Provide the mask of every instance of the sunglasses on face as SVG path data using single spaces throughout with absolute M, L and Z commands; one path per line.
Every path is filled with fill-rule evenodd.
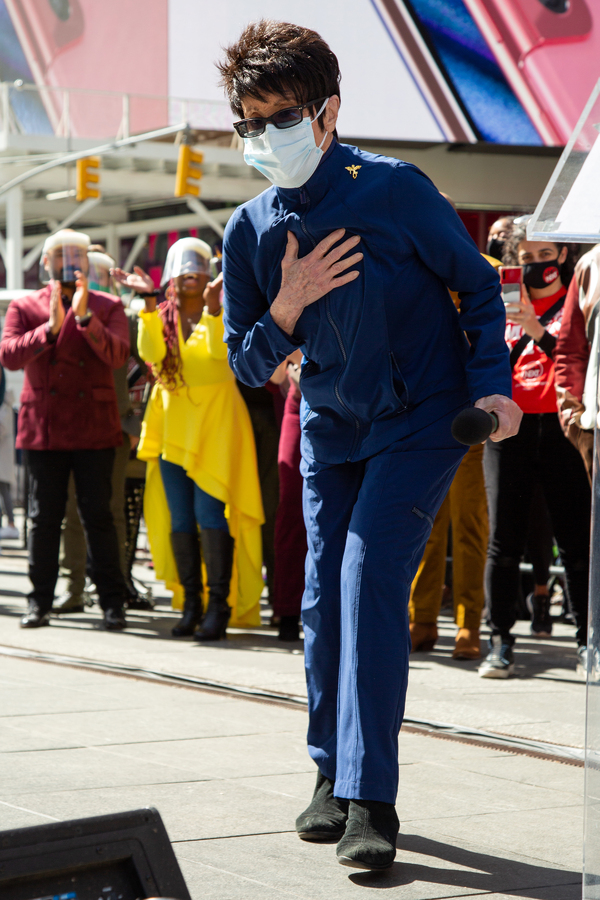
M 290 107 L 279 111 L 268 117 L 255 117 L 243 119 L 233 123 L 233 126 L 240 137 L 245 138 L 251 138 L 261 136 L 265 131 L 267 123 L 272 123 L 277 129 L 288 129 L 300 123 L 303 118 L 303 110 L 311 106 L 316 106 L 329 98 L 322 97 L 317 100 L 306 103 L 302 105 Z

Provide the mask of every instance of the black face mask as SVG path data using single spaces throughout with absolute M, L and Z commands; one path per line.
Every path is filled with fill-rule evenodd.
M 523 266 L 523 283 L 527 286 L 532 288 L 541 289 L 545 288 L 559 281 L 561 269 L 557 255 L 556 259 L 539 262 L 529 263 Z
M 502 260 L 502 256 L 504 248 L 504 241 L 501 240 L 495 237 L 491 237 L 488 241 L 486 248 L 486 254 L 500 261 Z

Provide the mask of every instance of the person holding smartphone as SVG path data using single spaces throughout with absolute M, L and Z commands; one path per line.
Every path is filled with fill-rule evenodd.
M 113 371 L 124 365 L 129 355 L 128 323 L 120 300 L 88 288 L 88 235 L 64 228 L 46 239 L 42 253 L 40 276 L 45 285 L 39 292 L 10 302 L 0 345 L 0 362 L 9 370 L 25 369 L 16 446 L 24 451 L 29 474 L 29 576 L 32 583 L 27 614 L 20 621 L 21 628 L 36 628 L 49 624 L 58 572 L 61 526 L 67 500 L 69 476 L 73 473 L 78 503 L 89 546 L 92 574 L 98 590 L 106 630 L 122 630 L 126 624 L 123 607 L 128 592 L 119 563 L 118 541 L 110 506 L 112 472 L 116 450 L 123 442 Z
M 245 160 L 271 180 L 272 186 L 234 212 L 226 227 L 223 248 L 225 331 L 230 363 L 238 378 L 251 386 L 263 385 L 291 352 L 302 349 L 301 465 L 308 550 L 302 611 L 309 710 L 308 750 L 318 769 L 313 799 L 295 823 L 301 840 L 336 840 L 339 864 L 365 869 L 387 869 L 395 858 L 399 824 L 395 806 L 399 778 L 398 739 L 406 696 L 410 643 L 407 606 L 410 587 L 436 515 L 466 449 L 451 436 L 455 415 L 472 404 L 499 417 L 496 441 L 517 433 L 521 412 L 510 398 L 511 386 L 498 275 L 479 252 L 450 204 L 417 167 L 337 142 L 336 124 L 340 107 L 338 58 L 318 33 L 293 24 L 266 20 L 248 25 L 238 40 L 226 49 L 219 67 L 243 143 Z M 456 310 L 448 289 L 459 292 L 462 312 Z
M 561 326 L 564 302 L 573 269 L 571 246 L 562 243 L 529 241 L 522 226 L 514 223 L 505 243 L 503 262 L 507 265 L 523 267 L 520 302 L 508 301 L 506 308 L 506 340 L 510 350 L 514 399 L 524 413 L 518 434 L 501 443 L 486 442 L 484 466 L 490 523 L 490 534 L 485 577 L 488 623 L 491 629 L 490 651 L 478 670 L 481 677 L 506 678 L 514 672 L 513 637 L 510 633 L 515 621 L 520 579 L 519 565 L 526 546 L 530 511 L 536 484 L 541 484 L 550 514 L 554 534 L 566 572 L 566 588 L 575 620 L 579 669 L 586 661 L 590 510 L 590 490 L 581 457 L 562 432 L 557 412 L 553 356 Z M 538 585 L 533 597 L 532 634 L 541 637 L 551 635 L 550 596 Z

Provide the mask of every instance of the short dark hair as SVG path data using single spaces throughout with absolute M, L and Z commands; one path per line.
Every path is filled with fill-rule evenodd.
M 235 43 L 224 49 L 224 59 L 217 64 L 232 110 L 240 119 L 244 115 L 242 103 L 246 96 L 263 101 L 268 94 L 291 94 L 299 105 L 318 99 L 340 94 L 339 84 L 341 77 L 337 58 L 323 39 L 317 32 L 293 24 L 262 19 L 247 26 Z

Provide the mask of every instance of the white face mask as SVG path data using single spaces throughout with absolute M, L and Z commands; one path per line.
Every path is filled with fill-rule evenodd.
M 323 154 L 322 147 L 327 137 L 327 131 L 320 145 L 316 145 L 312 124 L 321 114 L 325 108 L 329 99 L 327 98 L 313 120 L 307 116 L 298 124 L 288 129 L 278 129 L 271 123 L 267 124 L 265 132 L 257 137 L 244 139 L 244 159 L 247 164 L 253 166 L 264 175 L 275 185 L 282 188 L 298 188 L 305 184 L 315 171 Z

